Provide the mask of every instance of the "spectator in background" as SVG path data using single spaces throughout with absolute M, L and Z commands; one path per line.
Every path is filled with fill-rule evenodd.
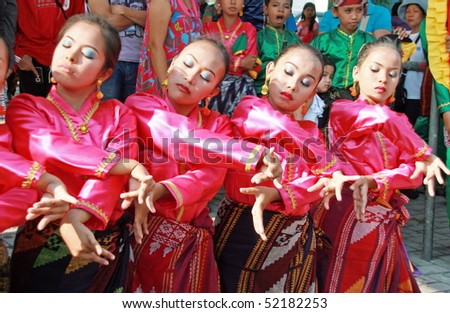
M 258 53 L 256 39 L 256 30 L 253 25 L 247 22 L 242 22 L 240 17 L 244 9 L 243 0 L 217 0 L 217 4 L 221 11 L 221 16 L 217 22 L 204 23 L 204 33 L 209 35 L 213 38 L 219 38 L 222 43 L 226 48 L 230 56 L 230 62 L 228 66 L 228 72 L 219 85 L 220 91 L 219 93 L 210 97 L 208 107 L 221 113 L 231 116 L 237 104 L 244 95 L 256 95 L 254 83 L 258 70 L 257 63 Z
M 426 18 L 427 4 L 427 0 L 403 0 L 402 4 L 399 6 L 398 13 L 400 18 L 407 23 L 411 30 L 409 32 L 409 37 L 416 45 L 416 49 L 407 61 L 403 63 L 403 68 L 406 75 L 404 83 L 404 87 L 407 92 L 407 97 L 405 109 L 405 112 L 411 124 L 414 125 L 420 113 L 421 86 L 424 74 L 427 67 L 427 62 L 426 57 L 422 48 L 422 41 L 419 32 L 421 23 Z
M 351 88 L 354 83 L 352 75 L 352 68 L 356 65 L 358 52 L 364 44 L 377 39 L 369 33 L 359 30 L 358 25 L 362 18 L 367 7 L 367 0 L 334 0 L 334 6 L 332 9 L 333 14 L 338 17 L 339 23 L 338 27 L 326 33 L 320 34 L 309 44 L 316 48 L 332 62 L 336 67 L 336 71 L 333 80 L 332 86 L 336 88 L 339 92 L 340 98 L 353 99 L 357 95 Z
M 259 96 L 263 94 L 262 88 L 266 82 L 266 67 L 268 63 L 274 61 L 280 54 L 283 49 L 292 44 L 299 42 L 299 39 L 296 33 L 286 28 L 285 25 L 286 20 L 291 14 L 292 4 L 292 0 L 264 0 L 264 11 L 267 16 L 266 27 L 257 33 L 257 40 L 258 56 L 262 63 L 261 69 L 256 77 L 255 82 L 256 91 Z
M 2 92 L 4 84 L 6 83 L 6 77 L 9 67 L 8 69 L 9 51 L 8 46 L 2 36 L 0 36 L 0 99 L 3 94 Z M 1 109 L 0 107 L 1 113 L 3 113 L 2 107 Z
M 201 34 L 202 28 L 202 22 L 198 0 L 153 0 L 148 3 L 147 14 L 143 43 L 141 48 L 136 88 L 136 92 L 144 92 L 158 95 L 162 94 L 162 87 L 166 84 L 167 72 L 171 61 L 182 49 Z
M 326 136 L 326 128 L 328 124 L 329 117 L 329 113 L 331 108 L 332 102 L 338 99 L 338 94 L 332 86 L 333 77 L 336 69 L 334 64 L 330 60 L 324 56 L 323 58 L 324 64 L 324 69 L 322 77 L 317 87 L 317 94 L 314 96 L 315 100 L 315 107 L 314 104 L 310 106 L 304 118 L 304 119 L 311 120 L 315 121 L 318 125 L 318 126 Z M 317 113 L 317 121 L 315 118 Z M 323 103 L 323 106 L 320 104 Z M 314 120 L 311 118 L 314 117 Z M 327 136 L 324 137 L 327 139 Z
M 363 31 L 367 32 L 378 38 L 384 35 L 391 33 L 392 29 L 391 14 L 389 10 L 385 7 L 373 4 L 372 0 L 368 0 L 368 5 L 367 14 L 364 16 L 359 25 L 359 29 Z M 320 22 L 319 27 L 319 34 L 330 31 L 337 28 L 339 24 L 339 20 L 337 16 L 333 14 L 332 9 L 325 12 L 323 17 Z M 358 1 L 354 1 L 355 3 Z
M 401 27 L 407 30 L 409 30 L 410 29 L 407 23 L 401 19 L 398 15 L 398 9 L 401 4 L 402 4 L 402 0 L 399 0 L 401 1 L 395 3 L 392 7 L 391 11 L 392 29 L 397 29 L 395 28 Z
M 290 30 L 294 32 L 297 32 L 297 27 L 294 15 L 293 14 L 291 10 L 291 13 L 287 20 L 286 21 L 286 29 Z
M 6 80 L 11 73 L 14 65 L 14 55 L 13 48 L 15 39 L 15 35 L 17 18 L 17 9 L 16 0 L 5 0 L 0 5 L 0 38 L 2 41 L 0 49 L 1 49 L 0 62 L 0 112 L 5 110 L 8 100 L 8 86 Z
M 132 0 L 128 1 L 112 0 L 88 0 L 89 8 L 90 11 L 106 19 L 119 32 L 122 48 L 112 76 L 102 84 L 101 89 L 104 95 L 104 99 L 117 99 L 123 103 L 127 97 L 135 92 L 140 50 L 142 45 L 142 41 L 146 18 L 147 0 Z
M 85 5 L 84 1 L 63 1 L 45 0 L 39 1 L 17 0 L 17 6 L 18 10 L 16 40 L 14 49 L 18 70 L 20 89 L 20 93 L 27 93 L 38 96 L 46 96 L 51 88 L 50 76 L 50 66 L 53 52 L 56 45 L 58 32 L 65 23 L 67 19 L 73 15 L 85 12 Z
M 202 0 L 201 11 L 201 15 L 203 24 L 210 22 L 214 20 L 216 15 L 217 15 L 216 5 L 216 1 L 214 0 L 210 0 L 208 1 Z
M 7 60 L 9 70 L 6 76 L 7 78 L 11 72 L 15 62 L 14 54 L 13 49 L 15 40 L 15 36 L 17 20 L 17 5 L 16 0 L 5 0 L 0 6 L 0 35 L 5 41 L 9 54 L 9 60 Z
M 309 43 L 316 37 L 318 33 L 319 25 L 316 19 L 316 11 L 315 4 L 311 2 L 307 2 L 304 6 L 302 12 L 301 17 L 297 23 L 297 33 L 301 41 L 305 43 Z

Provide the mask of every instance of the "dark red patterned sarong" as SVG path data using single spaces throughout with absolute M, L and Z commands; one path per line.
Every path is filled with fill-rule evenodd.
M 227 199 L 220 206 L 216 221 L 216 225 L 214 240 L 216 257 L 220 271 L 222 292 L 315 292 L 315 264 L 317 241 L 317 236 L 310 216 L 287 216 L 273 211 L 264 211 L 264 219 L 265 231 L 268 238 L 267 242 L 262 241 L 254 231 L 250 206 L 242 205 Z
M 158 216 L 149 215 L 149 235 L 145 236 L 143 242 L 139 245 L 134 245 L 134 257 L 135 261 L 130 264 L 131 274 L 131 292 L 160 292 L 169 293 L 173 292 L 182 293 L 219 293 L 219 274 L 214 257 L 212 236 L 209 228 L 203 227 L 198 227 L 188 224 L 175 221 Z M 209 226 L 213 226 L 210 218 L 205 215 L 205 219 L 198 218 L 198 220 L 209 220 Z
M 333 245 L 332 253 L 328 256 L 320 256 L 318 262 L 319 292 L 351 292 L 355 293 L 366 292 L 421 292 L 414 277 L 414 269 L 405 248 L 401 232 L 401 228 L 409 218 L 409 214 L 404 206 L 407 200 L 404 196 L 398 193 L 393 196 L 389 203 L 384 203 L 373 197 L 366 209 L 366 221 L 360 222 L 356 220 L 353 205 L 352 191 L 348 187 L 343 190 L 343 198 L 341 202 L 334 200 L 329 204 L 331 209 L 327 210 L 322 206 L 315 210 L 314 217 L 316 223 L 330 239 Z

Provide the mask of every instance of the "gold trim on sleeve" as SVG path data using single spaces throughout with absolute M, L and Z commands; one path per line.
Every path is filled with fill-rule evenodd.
M 386 176 L 380 173 L 374 173 L 373 176 L 377 177 L 381 180 L 384 185 L 384 190 L 382 195 L 381 196 L 382 200 L 387 201 L 387 195 L 390 187 L 389 182 L 386 177 Z
M 179 204 L 180 210 L 179 208 L 179 213 L 176 219 L 178 221 L 180 221 L 184 213 L 184 203 L 182 195 L 178 188 L 173 182 L 169 181 L 162 181 L 161 183 L 168 184 L 175 194 L 177 201 Z
M 77 207 L 77 205 L 81 205 L 86 207 L 90 209 L 99 215 L 103 218 L 106 224 L 109 222 L 109 218 L 106 213 L 102 211 L 99 207 L 87 201 L 83 200 L 78 200 L 74 207 Z
M 27 175 L 22 183 L 21 187 L 24 188 L 30 188 L 37 172 L 38 172 L 41 167 L 41 165 L 37 162 L 33 162 L 33 163 L 27 174 Z
M 286 185 L 283 185 L 284 188 L 287 192 L 291 201 L 293 210 L 296 210 L 297 208 L 297 204 L 296 199 L 290 186 Z
M 413 155 L 414 158 L 418 158 L 423 155 L 426 151 L 428 147 L 427 143 L 426 145 L 425 143 L 424 145 L 417 153 Z
M 104 157 L 101 163 L 97 168 L 95 171 L 95 175 L 98 177 L 102 177 L 103 173 L 105 172 L 105 168 L 116 158 L 116 153 L 112 152 L 111 151 L 106 159 Z
M 319 175 L 323 173 L 325 171 L 329 169 L 337 163 L 337 159 L 334 155 L 333 158 L 333 159 L 323 167 L 319 169 L 315 170 L 311 170 L 311 172 L 315 175 Z

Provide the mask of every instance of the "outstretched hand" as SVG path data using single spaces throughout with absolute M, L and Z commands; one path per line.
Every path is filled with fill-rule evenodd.
M 153 204 L 153 191 L 156 184 L 152 177 L 145 168 L 142 164 L 138 164 L 133 170 L 130 175 L 129 186 L 129 191 L 121 194 L 120 197 L 125 200 L 122 203 L 122 209 L 127 209 L 132 203 L 136 198 L 139 204 L 145 204 L 149 210 L 153 213 L 157 212 L 156 211 Z
M 148 207 L 143 204 L 135 203 L 134 222 L 133 228 L 134 230 L 134 234 L 135 240 L 137 244 L 141 244 L 144 237 L 144 235 L 148 235 L 149 234 L 148 227 Z
M 61 219 L 69 209 L 70 204 L 75 204 L 78 200 L 69 194 L 65 185 L 60 179 L 53 175 L 46 172 L 41 175 L 41 176 L 36 186 L 37 189 L 41 190 L 45 193 L 38 202 L 34 203 L 32 207 L 27 210 L 26 220 L 31 220 L 43 215 L 43 217 L 37 227 L 39 231 L 43 229 L 51 222 Z
M 114 254 L 101 246 L 96 239 L 92 231 L 87 228 L 80 220 L 78 216 L 82 210 L 72 209 L 66 214 L 61 223 L 60 229 L 60 233 L 70 252 L 74 257 L 78 257 L 104 265 L 108 265 L 110 260 L 114 260 L 115 258 Z M 85 214 L 82 211 L 81 214 Z
M 356 219 L 361 222 L 365 221 L 365 210 L 367 206 L 369 189 L 376 188 L 376 183 L 374 179 L 370 176 L 360 176 L 360 178 L 355 181 L 350 187 L 353 192 L 354 210 L 356 215 Z
M 58 199 L 64 201 L 68 203 L 75 204 L 77 201 L 77 199 L 69 194 L 65 185 L 60 179 L 46 172 L 42 175 L 41 179 L 43 179 L 49 175 L 51 176 L 50 180 L 45 189 L 45 192 L 50 194 L 56 199 Z
M 259 184 L 265 181 L 269 180 L 273 180 L 274 186 L 277 188 L 282 188 L 281 182 L 283 169 L 282 169 L 280 161 L 274 151 L 273 147 L 268 151 L 266 152 L 262 160 L 263 164 L 261 167 L 260 172 L 256 174 L 252 177 L 251 182 L 255 184 Z
M 450 176 L 450 171 L 442 161 L 440 158 L 433 154 L 423 161 L 416 161 L 416 167 L 413 173 L 409 178 L 413 180 L 420 176 L 418 175 L 424 174 L 425 176 L 423 182 L 427 187 L 428 192 L 431 196 L 435 196 L 435 190 L 434 185 L 435 187 L 434 177 L 440 184 L 444 184 L 444 179 L 441 171 Z
M 260 236 L 263 241 L 267 241 L 267 237 L 265 233 L 263 219 L 263 212 L 269 203 L 273 201 L 279 200 L 281 197 L 277 189 L 271 187 L 259 186 L 254 186 L 256 187 L 240 188 L 240 192 L 246 194 L 250 194 L 255 196 L 255 202 L 252 208 L 253 223 L 256 233 Z
M 336 191 L 335 187 L 331 182 L 331 178 L 327 178 L 323 177 L 325 178 L 320 178 L 314 185 L 310 186 L 307 190 L 309 192 L 315 192 L 320 190 L 319 196 L 324 199 L 323 200 L 324 208 L 329 209 L 329 202 L 332 197 L 335 196 L 335 191 Z M 336 193 L 336 198 L 340 201 L 341 199 L 337 197 Z
M 36 227 L 40 231 L 44 229 L 47 225 L 53 221 L 57 221 L 64 217 L 64 216 L 69 209 L 69 203 L 61 199 L 55 199 L 50 193 L 45 193 L 38 202 L 34 203 L 32 207 L 28 208 L 26 216 L 26 220 L 32 220 L 40 216 L 43 216 Z
M 323 202 L 326 209 L 329 209 L 329 204 L 331 197 L 335 196 L 338 201 L 342 201 L 342 190 L 345 183 L 355 181 L 361 177 L 358 175 L 348 175 L 350 176 L 344 175 L 341 171 L 337 171 L 333 173 L 332 178 L 320 178 L 317 183 L 311 186 L 306 190 L 309 192 L 315 192 L 321 190 L 319 195 L 324 199 Z

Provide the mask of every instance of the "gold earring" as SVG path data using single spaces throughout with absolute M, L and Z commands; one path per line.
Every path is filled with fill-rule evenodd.
M 169 67 L 166 74 L 166 78 L 161 82 L 161 88 L 164 88 L 168 86 L 168 78 L 171 72 L 171 67 Z
M 395 102 L 396 98 L 395 97 L 395 93 L 392 95 L 391 96 L 388 101 L 390 102 L 388 103 L 392 103 Z
M 97 99 L 100 100 L 104 97 L 104 95 L 101 91 L 101 88 L 102 80 L 99 79 L 97 82 Z
M 221 5 L 217 3 L 216 6 L 216 14 L 219 15 L 221 14 Z
M 270 76 L 267 76 L 261 90 L 261 94 L 264 96 L 268 95 L 269 91 L 269 87 L 268 87 L 270 80 Z
M 354 81 L 353 85 L 349 88 L 350 91 L 352 96 L 355 97 L 357 96 L 357 91 L 356 89 L 357 81 Z
M 207 96 L 204 101 L 204 107 L 208 108 L 209 107 L 209 103 L 211 100 L 211 96 Z
M 56 79 L 52 76 L 50 79 L 50 80 L 52 84 L 56 84 L 57 83 Z
M 301 107 L 302 109 L 301 108 L 301 113 L 303 116 L 307 113 L 308 107 L 306 103 L 307 102 L 303 103 Z
M 245 5 L 243 5 L 241 10 L 239 12 L 239 16 L 242 17 L 244 12 L 243 12 Z
M 211 113 L 211 111 L 209 107 L 209 103 L 212 97 L 211 96 L 207 96 L 204 100 L 204 106 L 199 110 L 204 114 L 202 115 L 209 116 Z

